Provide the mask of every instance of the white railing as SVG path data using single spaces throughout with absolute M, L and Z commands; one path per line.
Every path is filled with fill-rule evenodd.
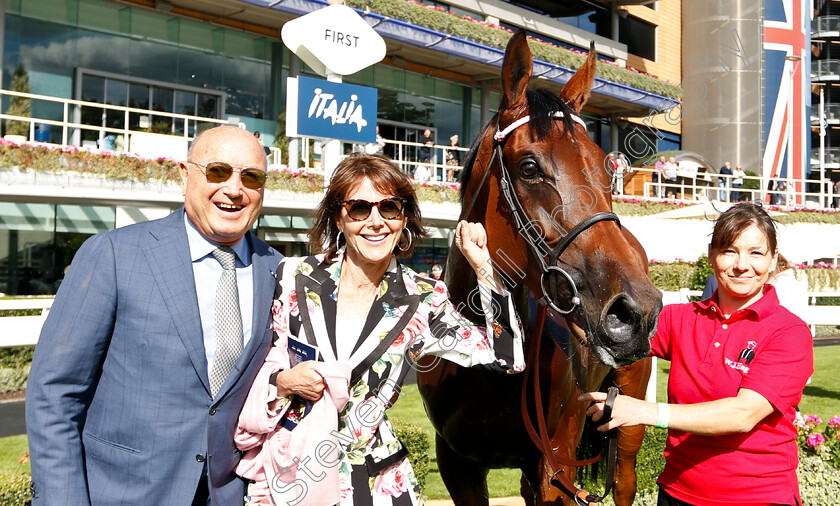
M 38 340 L 41 329 L 53 302 L 53 298 L 36 298 L 0 300 L 0 311 L 15 310 L 40 310 L 40 314 L 31 316 L 0 316 L 0 347 L 35 345 Z
M 88 131 L 96 132 L 97 144 L 101 149 L 104 145 L 105 137 L 109 134 L 121 136 L 126 150 L 132 134 L 148 133 L 142 130 L 133 130 L 129 128 L 132 115 L 147 117 L 150 127 L 153 118 L 162 117 L 172 120 L 171 132 L 181 131 L 177 135 L 188 140 L 193 138 L 198 125 L 203 123 L 213 125 L 230 124 L 227 120 L 121 106 L 5 90 L 0 90 L 0 97 L 16 97 L 60 105 L 62 110 L 61 118 L 51 117 L 28 117 L 5 114 L 0 114 L 0 119 L 8 120 L 28 123 L 28 141 L 36 141 L 36 125 L 47 125 L 61 128 L 60 145 L 82 145 L 81 132 Z M 97 117 L 105 117 L 108 111 L 122 113 L 122 129 L 82 122 L 82 108 L 98 109 L 102 112 Z
M 623 194 L 660 199 L 680 200 L 691 202 L 710 200 L 732 201 L 736 196 L 741 200 L 761 201 L 773 205 L 818 208 L 822 198 L 824 203 L 823 207 L 831 207 L 833 199 L 839 197 L 830 181 L 826 180 L 824 192 L 806 192 L 807 185 L 819 185 L 819 180 L 810 180 L 799 182 L 800 189 L 796 192 L 796 180 L 773 177 L 773 183 L 784 183 L 776 189 L 768 190 L 768 180 L 758 176 L 743 176 L 739 184 L 737 176 L 703 172 L 679 172 L 676 180 L 665 180 L 662 171 L 647 167 L 633 167 L 632 172 L 645 173 L 659 176 L 659 182 L 646 181 L 642 192 L 631 193 L 625 186 Z M 755 181 L 759 184 L 757 189 L 744 188 L 743 185 L 748 181 Z

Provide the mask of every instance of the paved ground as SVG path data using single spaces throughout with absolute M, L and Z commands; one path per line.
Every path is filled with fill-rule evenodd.
M 0 402 L 0 437 L 5 437 L 14 435 L 25 434 L 26 430 L 24 420 L 24 400 L 9 400 Z

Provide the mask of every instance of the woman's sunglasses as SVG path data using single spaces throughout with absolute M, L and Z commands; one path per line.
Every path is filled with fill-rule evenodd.
M 250 167 L 240 169 L 236 169 L 226 162 L 209 162 L 206 166 L 195 162 L 190 161 L 188 162 L 203 168 L 208 182 L 215 183 L 222 183 L 228 180 L 235 171 L 239 171 L 242 185 L 250 189 L 257 190 L 261 188 L 265 185 L 267 177 L 267 173 L 261 169 Z
M 404 199 L 397 197 L 393 197 L 376 202 L 372 202 L 365 200 L 357 199 L 344 201 L 340 203 L 346 210 L 349 218 L 354 221 L 362 221 L 367 219 L 370 215 L 373 207 L 377 207 L 379 213 L 382 218 L 390 220 L 398 219 L 402 213 L 404 205 Z

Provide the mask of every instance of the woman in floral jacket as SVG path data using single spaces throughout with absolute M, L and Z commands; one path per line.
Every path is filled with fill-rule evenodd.
M 320 207 L 310 237 L 313 247 L 324 252 L 314 257 L 284 259 L 278 268 L 274 308 L 275 344 L 244 408 L 236 441 L 245 454 L 240 474 L 255 481 L 249 489 L 250 504 L 270 504 L 293 499 L 296 504 L 315 504 L 314 495 L 322 494 L 332 476 L 337 484 L 333 501 L 318 496 L 322 504 L 361 505 L 411 505 L 423 502 L 405 450 L 384 414 L 398 398 L 403 379 L 420 357 L 433 356 L 467 366 L 485 367 L 510 374 L 524 369 L 522 327 L 514 311 L 513 301 L 492 269 L 483 226 L 463 221 L 457 225 L 455 242 L 480 278 L 477 295 L 469 298 L 486 316 L 486 327 L 475 326 L 461 316 L 452 304 L 443 281 L 422 277 L 396 259 L 408 256 L 425 233 L 412 183 L 388 158 L 380 155 L 352 155 L 339 164 Z M 315 415 L 321 405 L 320 413 L 333 412 L 337 430 L 329 431 L 330 417 Z M 291 451 L 301 455 L 277 455 Z

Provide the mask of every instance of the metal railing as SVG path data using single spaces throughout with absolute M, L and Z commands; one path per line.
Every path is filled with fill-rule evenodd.
M 825 81 L 840 80 L 840 60 L 834 59 L 829 60 L 814 60 L 811 64 L 811 78 L 815 81 Z
M 27 141 L 36 141 L 56 144 L 82 146 L 83 132 L 94 132 L 98 148 L 103 148 L 105 144 L 105 137 L 110 134 L 122 136 L 124 148 L 128 149 L 128 142 L 132 134 L 148 133 L 148 130 L 134 130 L 130 128 L 133 114 L 139 119 L 145 117 L 151 126 L 153 118 L 167 118 L 171 122 L 170 133 L 191 141 L 202 124 L 215 126 L 229 123 L 227 120 L 106 104 L 6 90 L 0 90 L 0 98 L 7 99 L 14 97 L 29 99 L 35 103 L 58 104 L 61 108 L 60 119 L 57 115 L 35 116 L 29 117 L 6 114 L 0 114 L 0 119 L 6 120 L 8 129 L 8 121 L 26 122 L 28 127 Z M 111 122 L 122 122 L 122 127 L 114 127 L 83 122 L 82 111 L 91 109 L 100 112 L 94 116 L 101 118 L 108 117 Z M 52 138 L 44 140 L 35 137 L 38 124 L 61 129 L 60 142 L 51 142 Z M 122 118 L 115 118 L 114 113 L 119 113 Z
M 623 194 L 654 199 L 668 199 L 688 201 L 718 200 L 722 201 L 743 200 L 761 201 L 773 205 L 818 208 L 823 198 L 823 207 L 829 207 L 834 199 L 840 197 L 834 190 L 834 186 L 827 180 L 823 192 L 806 192 L 806 184 L 819 184 L 819 181 L 808 181 L 797 183 L 791 179 L 773 178 L 773 188 L 768 190 L 769 180 L 758 176 L 746 176 L 739 178 L 733 175 L 725 175 L 703 172 L 693 173 L 679 172 L 676 180 L 666 180 L 660 170 L 648 167 L 634 167 L 632 172 L 637 174 L 647 174 L 642 191 L 632 191 L 624 184 Z M 758 188 L 743 188 L 748 181 L 756 181 Z M 654 175 L 660 180 L 652 181 Z
M 821 16 L 814 19 L 811 24 L 812 37 L 816 38 L 823 37 L 836 37 L 840 36 L 840 16 Z
M 825 114 L 825 120 L 830 124 L 840 124 L 840 104 L 827 104 L 824 106 Z M 811 110 L 810 120 L 812 125 L 819 125 L 819 107 L 812 107 Z

